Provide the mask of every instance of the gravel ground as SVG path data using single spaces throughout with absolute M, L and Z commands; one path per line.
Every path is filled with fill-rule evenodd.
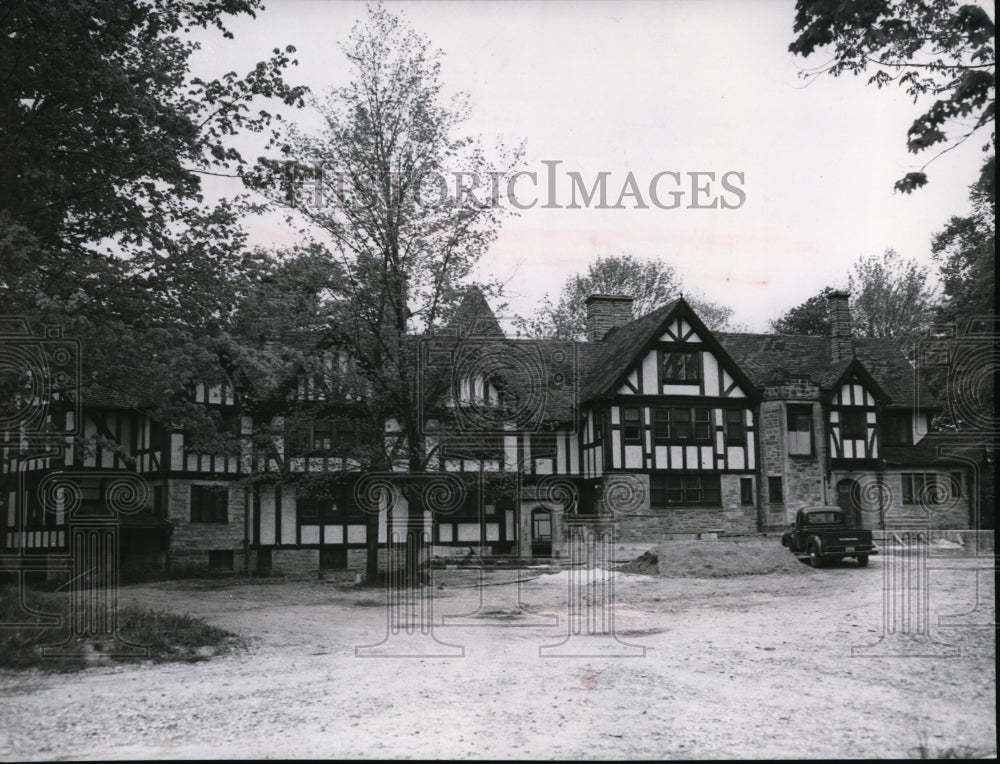
M 0 674 L 0 755 L 4 760 L 233 757 L 474 758 L 723 758 L 985 756 L 996 752 L 995 628 L 942 627 L 938 617 L 972 612 L 966 623 L 995 623 L 993 572 L 976 570 L 984 561 L 958 555 L 933 557 L 928 571 L 930 635 L 915 638 L 916 625 L 885 638 L 883 571 L 893 556 L 874 557 L 866 570 L 847 563 L 822 570 L 783 568 L 771 574 L 707 578 L 601 574 L 615 589 L 614 627 L 620 641 L 583 634 L 566 642 L 569 572 L 540 569 L 517 571 L 436 570 L 432 617 L 473 613 L 434 630 L 434 639 L 417 632 L 385 642 L 387 617 L 382 590 L 319 582 L 171 582 L 123 588 L 120 598 L 194 614 L 253 638 L 249 651 L 199 663 L 94 667 L 69 676 L 30 672 Z M 419 654 L 413 657 L 356 657 L 355 646 L 381 643 L 380 648 Z M 852 648 L 880 642 L 887 655 L 852 658 Z M 576 657 L 541 656 L 539 647 L 560 643 Z M 441 651 L 462 652 L 462 657 L 436 657 Z

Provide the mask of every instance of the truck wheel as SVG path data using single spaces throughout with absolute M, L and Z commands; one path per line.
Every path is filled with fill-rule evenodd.
M 819 546 L 814 542 L 810 542 L 808 549 L 809 553 L 809 562 L 813 568 L 819 568 L 823 567 L 824 560 L 820 554 Z
M 869 555 L 865 554 L 857 555 L 857 562 L 859 567 L 867 567 L 869 563 Z

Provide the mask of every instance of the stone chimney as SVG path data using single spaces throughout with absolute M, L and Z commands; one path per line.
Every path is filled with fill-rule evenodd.
M 626 295 L 607 295 L 595 294 L 590 296 L 585 300 L 587 338 L 588 342 L 600 342 L 612 328 L 626 324 L 632 320 L 632 310 L 633 298 Z
M 851 316 L 849 304 L 849 293 L 844 291 L 833 291 L 827 295 L 830 332 L 831 361 L 837 362 L 854 357 L 854 350 L 851 326 Z

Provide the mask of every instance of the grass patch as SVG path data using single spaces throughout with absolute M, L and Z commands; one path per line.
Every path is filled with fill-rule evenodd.
M 132 604 L 120 606 L 117 611 L 117 634 L 126 643 L 146 648 L 145 653 L 136 654 L 110 636 L 76 636 L 68 641 L 70 602 L 68 594 L 28 591 L 28 603 L 32 609 L 61 616 L 61 626 L 35 626 L 39 619 L 23 612 L 19 605 L 17 588 L 5 587 L 0 591 L 0 623 L 23 623 L 28 625 L 0 627 L 0 667 L 17 669 L 36 668 L 52 671 L 75 671 L 94 665 L 149 660 L 156 662 L 178 661 L 193 662 L 246 648 L 246 640 L 238 635 L 206 623 L 203 619 Z M 44 647 L 60 645 L 60 651 L 74 655 L 44 655 Z

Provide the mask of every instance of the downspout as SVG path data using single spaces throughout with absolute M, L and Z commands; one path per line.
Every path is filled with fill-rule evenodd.
M 250 525 L 253 508 L 253 503 L 251 491 L 251 487 L 247 484 L 244 488 L 244 498 L 245 502 L 244 521 L 243 553 L 244 561 L 244 575 L 249 577 L 250 573 L 249 563 L 250 559 Z

